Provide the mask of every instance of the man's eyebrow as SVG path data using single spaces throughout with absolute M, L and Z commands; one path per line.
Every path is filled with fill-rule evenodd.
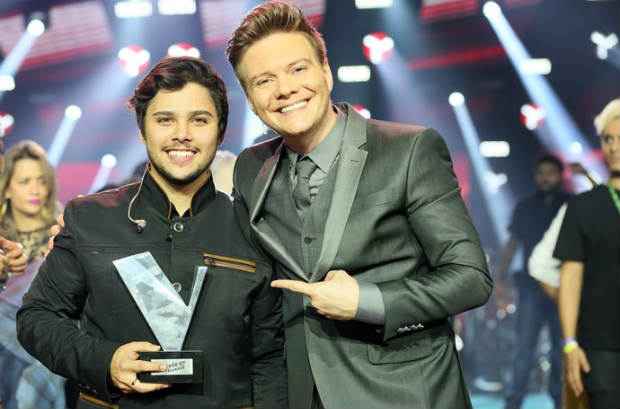
M 311 62 L 311 60 L 307 58 L 304 57 L 292 62 L 289 64 L 288 64 L 287 68 L 290 68 L 295 65 L 301 62 Z
M 197 110 L 191 112 L 191 116 L 206 115 L 210 117 L 214 117 L 214 114 L 211 112 L 207 110 Z
M 190 114 L 192 116 L 202 115 L 206 115 L 211 117 L 215 117 L 213 113 L 207 110 L 198 110 L 194 111 L 191 111 Z M 173 116 L 175 112 L 171 111 L 164 110 L 162 111 L 158 111 L 153 113 L 152 115 L 155 116 Z
M 293 66 L 303 61 L 304 62 L 310 62 L 311 60 L 307 58 L 304 57 L 299 59 L 292 62 L 287 65 L 287 69 L 289 69 Z M 249 81 L 250 83 L 254 81 L 258 78 L 264 75 L 268 75 L 273 73 L 272 72 L 268 70 L 257 74 L 250 78 Z

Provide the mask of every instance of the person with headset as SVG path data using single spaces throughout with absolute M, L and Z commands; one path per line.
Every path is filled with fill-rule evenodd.
M 272 267 L 252 243 L 245 240 L 241 231 L 242 222 L 235 214 L 228 196 L 215 190 L 209 167 L 226 130 L 228 109 L 225 85 L 213 69 L 197 58 L 166 58 L 158 63 L 137 87 L 129 105 L 135 112 L 150 163 L 141 181 L 105 192 L 76 199 L 69 203 L 64 214 L 65 227 L 55 238 L 54 245 L 25 298 L 17 317 L 18 337 L 24 348 L 49 368 L 79 384 L 80 396 L 77 407 L 168 408 L 200 407 L 205 408 L 244 407 L 278 409 L 287 407 L 286 372 L 284 359 L 280 291 L 270 287 Z M 186 305 L 196 305 L 182 349 L 202 351 L 204 363 L 201 383 L 183 384 L 149 383 L 137 376 L 142 372 L 156 372 L 168 369 L 160 363 L 139 359 L 140 353 L 160 350 L 162 344 L 140 310 L 118 263 L 123 260 L 149 251 L 155 262 L 149 267 L 163 270 L 172 292 L 176 291 Z M 208 271 L 198 299 L 194 299 L 194 273 L 206 266 Z M 75 326 L 72 319 L 81 319 L 80 328 Z

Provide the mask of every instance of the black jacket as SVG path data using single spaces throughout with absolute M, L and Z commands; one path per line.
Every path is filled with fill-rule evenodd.
M 78 383 L 83 391 L 109 402 L 114 400 L 123 408 L 143 407 L 158 408 L 222 408 L 251 406 L 268 409 L 286 407 L 286 377 L 283 349 L 280 293 L 269 286 L 273 267 L 243 238 L 229 198 L 216 190 L 210 180 L 194 197 L 187 215 L 179 216 L 157 184 L 148 175 L 132 208 L 132 217 L 147 220 L 146 228 L 140 234 L 127 216 L 129 202 L 138 191 L 139 183 L 71 201 L 64 212 L 66 227 L 56 238 L 54 248 L 45 261 L 25 298 L 17 317 L 18 337 L 24 348 L 53 371 Z M 148 394 L 120 395 L 109 379 L 109 366 L 114 351 L 123 344 L 134 341 L 158 343 L 111 262 L 117 259 L 149 250 L 171 282 L 181 284 L 181 295 L 187 304 L 195 266 L 208 264 L 208 273 L 183 348 L 204 350 L 205 360 L 204 384 L 191 386 L 176 385 L 168 389 Z M 74 325 L 75 318 L 81 320 L 80 330 Z

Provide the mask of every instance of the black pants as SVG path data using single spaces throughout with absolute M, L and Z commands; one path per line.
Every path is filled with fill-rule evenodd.
M 508 390 L 506 408 L 520 408 L 528 389 L 528 384 L 531 370 L 536 366 L 536 349 L 540 334 L 544 326 L 548 327 L 550 334 L 551 349 L 550 353 L 551 369 L 549 380 L 549 391 L 556 409 L 561 408 L 561 385 L 562 373 L 561 350 L 561 332 L 556 305 L 544 292 L 537 281 L 528 275 L 520 274 L 514 279 L 518 290 L 517 319 L 517 326 L 516 330 L 517 340 L 513 374 L 513 381 Z
M 620 409 L 620 350 L 600 350 L 586 349 L 585 352 L 591 367 L 590 373 L 584 375 L 583 380 L 590 404 L 590 409 Z

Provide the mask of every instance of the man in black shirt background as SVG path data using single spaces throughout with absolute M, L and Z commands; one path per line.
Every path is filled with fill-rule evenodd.
M 548 326 L 552 342 L 551 357 L 551 370 L 549 384 L 549 392 L 554 402 L 555 408 L 559 409 L 561 402 L 561 333 L 555 304 L 544 292 L 538 283 L 525 270 L 527 264 L 523 262 L 524 270 L 514 274 L 514 284 L 518 292 L 516 333 L 517 339 L 515 364 L 513 370 L 513 381 L 508 389 L 506 409 L 516 409 L 520 407 L 526 394 L 530 372 L 535 363 L 536 348 L 540 332 L 544 326 Z M 520 201 L 515 208 L 509 229 L 511 237 L 502 251 L 496 272 L 498 280 L 503 281 L 514 256 L 519 246 L 523 246 L 524 261 L 528 259 L 534 247 L 538 243 L 562 204 L 567 200 L 568 195 L 562 188 L 563 163 L 553 155 L 544 155 L 536 163 L 534 178 L 537 191 Z
M 590 191 L 579 195 L 569 202 L 555 251 L 555 257 L 562 260 L 559 296 L 559 309 L 564 339 L 564 353 L 566 374 L 569 385 L 578 396 L 584 392 L 584 385 L 592 409 L 609 409 L 620 408 L 620 165 L 620 98 L 609 103 L 595 120 L 595 126 L 600 138 L 603 155 L 610 174 L 608 185 L 602 184 Z

